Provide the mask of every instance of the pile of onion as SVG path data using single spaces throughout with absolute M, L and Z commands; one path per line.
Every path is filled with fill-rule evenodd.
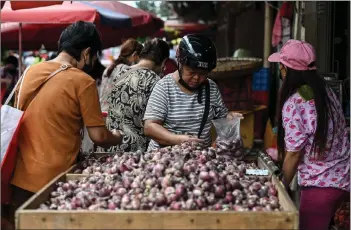
M 87 177 L 66 182 L 57 182 L 57 188 L 51 193 L 49 201 L 41 205 L 39 209 L 62 210 L 98 210 L 102 209 L 115 210 L 211 210 L 226 211 L 230 210 L 237 211 L 279 211 L 280 207 L 277 195 L 277 191 L 270 181 L 270 177 L 245 175 L 246 169 L 258 169 L 254 163 L 247 163 L 226 155 L 219 155 L 216 148 L 209 148 L 205 149 L 193 143 L 183 143 L 182 145 L 164 148 L 142 154 L 141 152 L 111 156 L 86 165 L 81 172 L 88 174 Z

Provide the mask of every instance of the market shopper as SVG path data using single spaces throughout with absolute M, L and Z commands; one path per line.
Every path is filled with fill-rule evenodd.
M 114 87 L 113 82 L 116 77 L 119 76 L 119 72 L 124 68 L 139 63 L 139 56 L 142 49 L 143 45 L 136 40 L 132 38 L 130 38 L 123 43 L 121 47 L 119 56 L 110 67 L 105 70 L 102 76 L 102 80 L 99 91 L 99 95 L 101 107 L 102 111 L 108 111 L 108 105 L 107 101 L 108 97 L 111 92 L 112 88 Z
M 111 129 L 116 129 L 121 130 L 124 134 L 123 140 L 121 145 L 111 147 L 108 151 L 115 152 L 122 151 L 126 152 L 131 151 L 145 151 L 150 140 L 144 135 L 143 117 L 149 97 L 156 83 L 160 79 L 158 75 L 161 72 L 164 61 L 169 57 L 169 49 L 167 44 L 165 41 L 158 39 L 153 39 L 145 42 L 144 46 L 140 54 L 140 60 L 137 64 L 130 67 L 126 67 L 116 74 L 113 83 L 114 87 L 108 98 L 108 104 L 109 108 L 108 117 L 109 121 L 107 126 Z
M 279 152 L 283 154 L 283 181 L 286 186 L 290 184 L 296 172 L 298 173 L 298 182 L 301 187 L 300 210 L 300 230 L 312 229 L 327 230 L 336 210 L 350 190 L 350 145 L 348 132 L 340 103 L 331 88 L 327 86 L 325 80 L 316 72 L 315 53 L 313 47 L 304 41 L 288 40 L 280 52 L 271 55 L 268 60 L 272 62 L 279 62 L 283 83 L 279 95 L 279 104 L 277 113 L 278 123 L 278 135 L 277 139 Z
M 91 140 L 96 144 L 104 148 L 121 143 L 122 135 L 117 131 L 110 132 L 106 127 L 102 115 L 95 80 L 88 74 L 101 51 L 101 41 L 99 33 L 93 23 L 79 21 L 67 27 L 62 33 L 58 42 L 59 55 L 53 60 L 36 64 L 30 67 L 24 77 L 23 83 L 17 90 L 15 103 L 21 110 L 25 111 L 19 135 L 19 151 L 17 158 L 16 166 L 11 183 L 13 187 L 13 195 L 12 199 L 16 208 L 55 177 L 69 168 L 76 160 L 81 144 L 80 130 L 86 125 Z M 48 76 L 61 68 L 63 69 L 48 80 Z
M 210 146 L 211 142 L 210 130 L 211 128 L 211 122 L 213 119 L 237 116 L 242 116 L 236 113 L 229 113 L 223 102 L 221 95 L 216 84 L 211 80 L 207 78 L 209 73 L 216 67 L 217 58 L 215 46 L 209 38 L 201 35 L 194 34 L 183 37 L 179 45 L 177 53 L 178 66 L 178 70 L 173 73 L 166 76 L 157 83 L 150 97 L 146 110 L 144 118 L 145 122 L 145 134 L 151 138 L 148 150 L 156 149 L 163 146 L 176 145 L 186 141 L 203 141 L 205 146 Z
M 1 92 L 3 96 L 2 97 L 1 103 L 5 102 L 5 101 L 15 86 L 18 80 L 18 58 L 12 55 L 9 55 L 4 61 L 4 65 L 5 66 L 0 69 L 1 83 Z M 10 102 L 13 103 L 13 101 Z

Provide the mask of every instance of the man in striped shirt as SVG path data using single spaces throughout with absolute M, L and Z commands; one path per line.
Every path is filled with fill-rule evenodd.
M 148 150 L 159 148 L 164 146 L 175 145 L 188 141 L 203 142 L 206 146 L 210 146 L 211 142 L 211 137 L 210 132 L 212 120 L 221 118 L 242 116 L 243 115 L 228 111 L 224 104 L 220 93 L 216 84 L 211 80 L 207 78 L 208 74 L 216 67 L 216 49 L 210 39 L 204 36 L 195 34 L 183 37 L 181 41 L 177 52 L 178 70 L 173 73 L 166 76 L 156 84 L 150 97 L 147 106 L 144 117 L 145 122 L 144 133 L 152 139 L 149 145 Z

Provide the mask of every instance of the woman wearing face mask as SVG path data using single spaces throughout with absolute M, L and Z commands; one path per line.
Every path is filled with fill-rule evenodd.
M 150 140 L 144 136 L 143 122 L 142 121 L 147 102 L 154 86 L 159 79 L 159 75 L 161 72 L 164 61 L 169 57 L 169 49 L 167 44 L 165 41 L 158 39 L 154 39 L 145 42 L 144 46 L 140 54 L 140 59 L 138 64 L 125 68 L 118 72 L 113 82 L 114 87 L 111 93 L 108 97 L 108 102 L 109 110 L 108 115 L 109 119 L 108 128 L 120 130 L 125 134 L 121 145 L 112 147 L 108 150 L 113 152 L 120 151 L 126 152 L 131 151 L 145 151 Z
M 78 21 L 67 27 L 62 33 L 58 42 L 58 55 L 54 60 L 38 63 L 28 68 L 16 90 L 15 106 L 25 112 L 21 124 L 21 130 L 18 137 L 18 153 L 16 157 L 16 167 L 11 181 L 12 187 L 12 198 L 15 209 L 54 178 L 74 164 L 78 155 L 82 141 L 80 132 L 85 125 L 90 138 L 96 145 L 106 148 L 121 143 L 122 137 L 120 132 L 116 131 L 110 132 L 106 127 L 101 112 L 96 84 L 94 79 L 89 74 L 101 51 L 101 37 L 94 24 L 89 22 Z
M 280 52 L 270 56 L 268 60 L 272 62 L 279 62 L 283 82 L 279 97 L 279 104 L 277 113 L 278 123 L 278 148 L 284 159 L 283 168 L 283 181 L 286 187 L 290 184 L 296 172 L 298 173 L 298 182 L 301 187 L 300 210 L 300 230 L 314 229 L 327 230 L 336 210 L 350 190 L 350 149 L 349 136 L 341 106 L 336 96 L 316 70 L 314 49 L 311 45 L 303 41 L 289 40 L 282 48 Z
M 138 63 L 140 53 L 143 47 L 139 42 L 132 38 L 126 40 L 121 47 L 119 56 L 110 67 L 105 70 L 102 76 L 102 80 L 99 89 L 99 95 L 101 107 L 102 111 L 108 111 L 108 106 L 107 99 L 109 94 L 110 94 L 113 87 L 113 80 L 117 77 L 119 72 L 124 68 Z
M 210 130 L 212 120 L 221 118 L 237 116 L 241 117 L 242 115 L 235 113 L 229 113 L 223 102 L 221 95 L 216 84 L 211 80 L 207 78 L 209 73 L 216 67 L 217 56 L 216 55 L 216 49 L 210 39 L 201 35 L 194 34 L 183 37 L 179 45 L 177 53 L 178 67 L 177 71 L 162 78 L 156 85 L 150 97 L 144 117 L 145 123 L 145 134 L 152 138 L 148 150 L 156 149 L 163 146 L 176 145 L 186 141 L 193 141 L 204 142 L 205 146 L 210 146 L 211 142 Z M 207 112 L 205 112 L 206 102 L 208 106 Z

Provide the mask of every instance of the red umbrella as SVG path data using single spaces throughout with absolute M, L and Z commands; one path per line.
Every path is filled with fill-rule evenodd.
M 62 1 L 12 1 L 11 3 L 11 7 L 13 10 L 24 9 L 40 7 L 48 6 L 53 5 L 61 4 L 64 2 Z M 2 9 L 6 1 L 1 1 L 0 4 L 0 8 Z
M 116 1 L 104 2 L 100 1 L 94 2 L 65 2 L 61 5 L 52 6 L 20 10 L 14 11 L 10 8 L 10 4 L 7 2 L 1 12 L 1 18 L 2 22 L 22 22 L 22 45 L 27 49 L 33 49 L 38 48 L 43 44 L 49 49 L 56 49 L 59 36 L 64 28 L 68 25 L 79 20 L 94 22 L 97 26 L 102 34 L 104 48 L 119 45 L 121 42 L 121 38 L 144 36 L 150 36 L 163 27 L 163 21 L 151 14 Z M 14 24 L 1 23 L 1 33 L 2 37 L 1 42 L 3 47 L 12 49 L 17 47 L 19 26 Z
M 49 6 L 54 5 L 59 5 L 63 3 L 63 1 L 11 1 L 11 8 L 14 10 L 26 9 L 33 8 Z M 5 2 L 4 0 L 3 2 Z

